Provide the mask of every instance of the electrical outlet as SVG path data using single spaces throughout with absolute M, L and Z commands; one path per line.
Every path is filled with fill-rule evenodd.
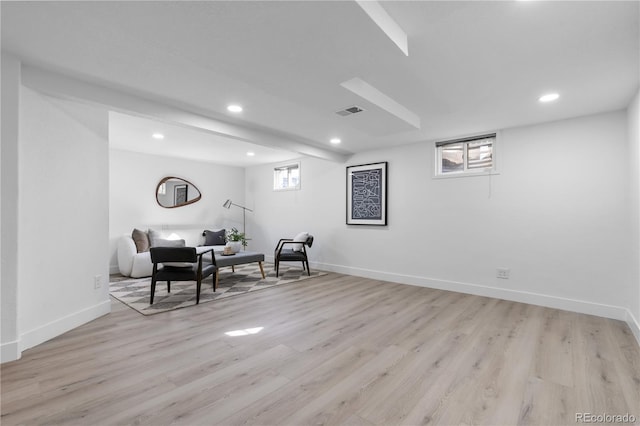
M 496 277 L 502 279 L 509 279 L 510 275 L 510 269 L 508 268 L 497 268 L 496 273 Z
M 101 275 L 96 275 L 94 278 L 94 289 L 98 289 L 101 287 L 102 277 Z

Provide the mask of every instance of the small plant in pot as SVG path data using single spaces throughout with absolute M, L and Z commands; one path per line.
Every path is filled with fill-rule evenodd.
M 230 229 L 227 233 L 227 246 L 231 247 L 234 253 L 236 253 L 240 251 L 242 247 L 247 247 L 247 241 L 244 233 L 238 231 L 236 227 Z

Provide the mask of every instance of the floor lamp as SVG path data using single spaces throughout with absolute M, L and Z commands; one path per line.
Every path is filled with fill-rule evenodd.
M 245 236 L 245 240 L 246 238 L 246 213 L 247 209 L 248 211 L 253 212 L 254 211 L 248 208 L 234 203 L 229 199 L 227 199 L 223 205 L 224 208 L 229 209 L 232 205 L 243 209 L 243 233 Z

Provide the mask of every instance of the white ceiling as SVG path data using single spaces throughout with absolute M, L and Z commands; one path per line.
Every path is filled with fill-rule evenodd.
M 389 39 L 355 1 L 76 2 L 2 2 L 2 48 L 17 55 L 29 63 L 244 126 L 267 129 L 305 144 L 345 154 L 427 140 L 440 139 L 626 108 L 639 86 L 640 61 L 639 2 L 579 1 L 405 1 L 381 2 L 382 6 L 408 36 L 408 57 Z M 165 128 L 201 158 L 227 144 L 235 144 L 224 158 L 247 162 L 246 151 L 255 150 L 254 162 L 272 162 L 298 155 L 264 147 L 270 143 L 257 139 L 254 146 L 207 133 L 186 133 L 186 127 Z M 419 129 L 340 85 L 351 79 L 361 79 L 420 119 Z M 113 115 L 120 124 L 118 145 L 140 150 L 147 122 L 152 134 L 156 121 Z M 334 112 L 356 104 L 366 110 L 358 115 L 340 117 Z M 558 102 L 540 105 L 536 98 L 550 91 L 560 93 Z M 244 105 L 244 111 L 235 117 L 225 109 L 232 102 Z M 167 155 L 176 155 L 170 138 L 164 139 Z M 343 140 L 337 148 L 328 143 L 333 136 Z
M 185 126 L 179 126 L 156 120 L 114 112 L 109 113 L 109 134 L 110 148 L 143 153 L 242 167 L 268 163 L 277 163 L 294 159 L 301 157 L 297 153 L 249 143 L 235 139 L 227 138 Z M 153 138 L 153 133 L 159 133 L 165 137 L 161 140 Z M 247 156 L 249 152 L 253 152 L 254 156 Z

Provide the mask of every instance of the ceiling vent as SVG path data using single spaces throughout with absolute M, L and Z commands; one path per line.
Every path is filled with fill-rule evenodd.
M 338 111 L 335 113 L 341 116 L 346 116 L 358 113 L 363 111 L 365 110 L 357 106 L 352 106 Z

